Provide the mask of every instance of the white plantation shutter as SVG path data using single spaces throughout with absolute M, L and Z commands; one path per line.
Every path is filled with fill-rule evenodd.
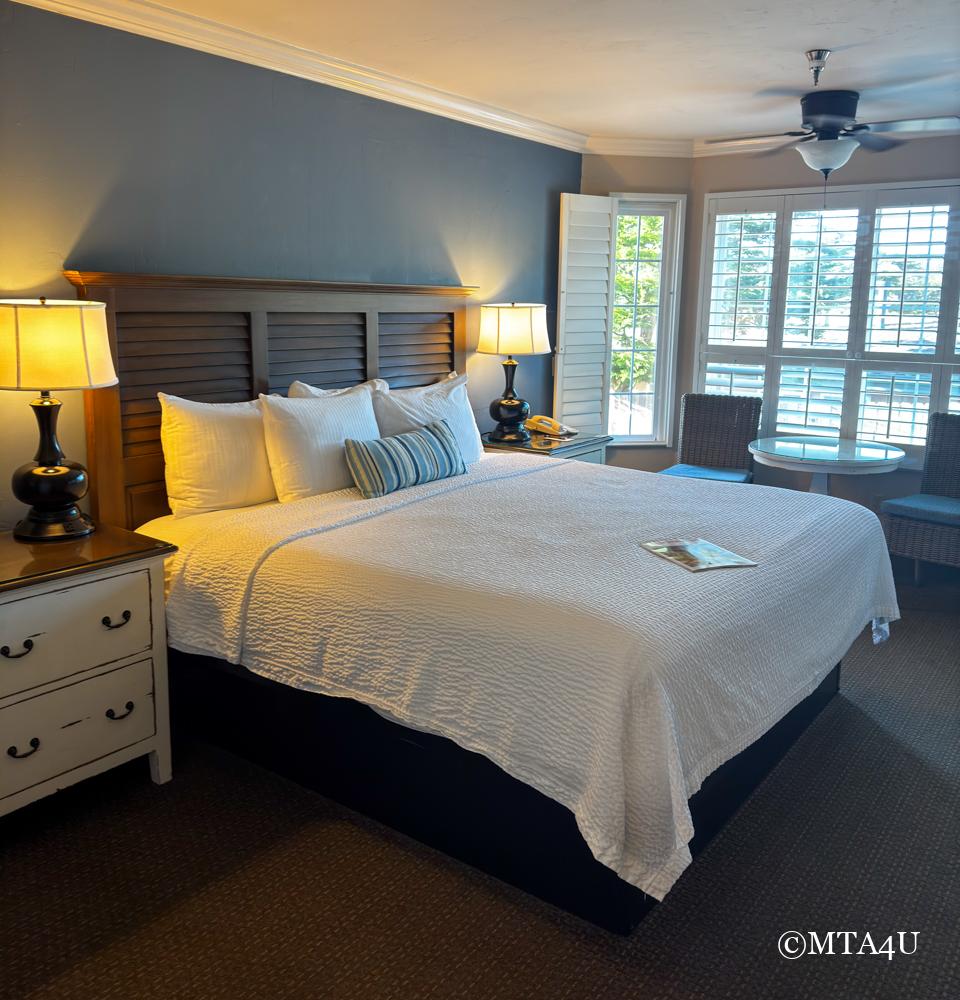
M 554 389 L 554 418 L 589 434 L 606 434 L 610 354 L 610 305 L 612 261 L 618 202 L 614 198 L 573 194 L 561 194 L 560 252 L 556 358 Z
M 762 434 L 797 434 L 888 441 L 904 447 L 911 458 L 919 458 L 925 443 L 929 413 L 960 408 L 960 326 L 957 319 L 960 282 L 960 187 L 956 182 L 833 187 L 827 195 L 784 191 L 752 195 L 739 193 L 708 195 L 699 322 L 700 358 L 698 384 L 706 393 L 763 393 Z

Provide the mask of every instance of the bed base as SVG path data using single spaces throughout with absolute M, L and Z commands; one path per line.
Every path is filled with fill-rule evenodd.
M 592 857 L 570 810 L 512 777 L 480 754 L 468 751 L 445 738 L 412 730 L 386 720 L 360 702 L 297 690 L 218 660 L 170 651 L 171 688 L 179 731 L 220 745 L 561 908 L 615 933 L 628 934 L 657 901 L 623 880 Z M 709 776 L 689 802 L 696 831 L 690 848 L 695 856 L 736 811 L 839 689 L 839 663 L 816 689 L 761 738 Z

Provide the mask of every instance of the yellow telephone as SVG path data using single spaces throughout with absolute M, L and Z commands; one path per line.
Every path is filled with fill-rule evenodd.
M 525 421 L 524 425 L 526 429 L 532 432 L 548 435 L 554 437 L 568 437 L 576 435 L 578 431 L 546 415 L 534 415 Z

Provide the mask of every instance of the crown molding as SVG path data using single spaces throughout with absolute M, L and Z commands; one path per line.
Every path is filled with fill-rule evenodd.
M 143 0 L 13 0 L 18 3 L 265 68 L 528 140 L 582 153 L 588 144 L 586 135 L 469 99 L 328 56 L 288 43 L 263 37 L 223 24 Z
M 789 136 L 769 138 L 748 138 L 725 141 L 721 144 L 708 144 L 705 140 L 699 139 L 693 141 L 691 155 L 695 158 L 741 154 L 773 149 L 780 145 L 789 144 Z
M 586 154 L 658 157 L 691 158 L 749 153 L 772 148 L 787 142 L 787 138 L 750 138 L 735 140 L 721 144 L 709 144 L 703 139 L 675 139 L 628 138 L 589 136 L 584 150 Z
M 688 158 L 693 155 L 694 141 L 687 139 L 665 139 L 608 137 L 591 135 L 587 139 L 584 151 L 586 154 L 632 156 L 671 157 Z

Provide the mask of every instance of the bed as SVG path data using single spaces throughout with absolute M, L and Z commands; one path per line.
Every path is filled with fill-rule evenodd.
M 669 890 L 685 867 L 837 689 L 840 659 L 863 628 L 898 616 L 883 534 L 872 512 L 835 499 L 770 488 L 678 480 L 619 469 L 521 456 L 488 456 L 462 476 L 365 502 L 353 491 L 178 519 L 163 515 L 162 457 L 155 429 L 150 393 L 197 388 L 196 371 L 222 384 L 215 351 L 172 367 L 170 351 L 212 342 L 210 317 L 233 316 L 230 340 L 247 343 L 248 375 L 235 374 L 234 399 L 294 377 L 332 386 L 379 374 L 396 384 L 424 384 L 454 368 L 462 354 L 463 300 L 461 290 L 266 286 L 202 279 L 76 276 L 81 293 L 109 301 L 121 381 L 114 402 L 92 399 L 90 456 L 119 455 L 119 469 L 93 468 L 102 503 L 125 524 L 177 543 L 181 550 L 168 566 L 168 621 L 178 714 L 202 733 L 603 926 L 623 932 Z M 640 550 L 639 541 L 676 534 L 679 526 L 757 560 L 758 567 L 694 575 Z M 332 339 L 342 343 L 347 313 L 358 319 L 353 367 L 324 368 L 344 359 L 321 353 Z

